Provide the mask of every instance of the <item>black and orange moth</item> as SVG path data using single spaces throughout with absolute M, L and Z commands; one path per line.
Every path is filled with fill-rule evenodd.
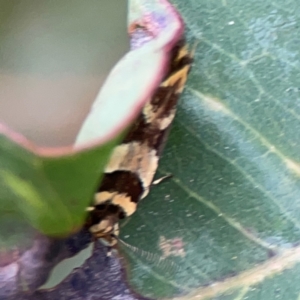
M 111 246 L 117 242 L 118 228 L 118 224 L 119 220 L 131 215 L 135 212 L 139 201 L 147 196 L 157 169 L 160 156 L 173 120 L 175 116 L 178 99 L 183 90 L 192 62 L 192 56 L 183 40 L 180 40 L 173 48 L 171 52 L 168 71 L 165 77 L 128 132 L 121 144 L 115 148 L 105 169 L 105 173 L 102 181 L 95 195 L 93 205 L 89 215 L 90 232 L 97 238 L 102 238 Z

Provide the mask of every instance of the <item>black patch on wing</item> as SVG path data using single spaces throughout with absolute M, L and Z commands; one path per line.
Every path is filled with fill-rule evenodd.
M 99 188 L 97 192 L 116 192 L 120 194 L 125 194 L 129 196 L 132 202 L 138 203 L 142 194 L 144 190 L 141 182 L 139 178 L 136 174 L 129 171 L 116 171 L 112 173 L 106 173 Z M 117 216 L 118 219 L 124 219 L 126 216 L 126 214 L 121 206 L 112 204 L 109 200 L 107 202 L 95 205 L 95 210 L 91 211 L 90 216 L 88 222 L 88 226 L 90 226 L 98 223 L 104 218 L 109 215 Z
M 159 130 L 156 128 L 154 128 L 145 122 L 144 118 L 141 115 L 136 121 L 130 131 L 127 135 L 123 141 L 124 144 L 130 143 L 135 141 L 136 142 L 142 143 L 146 145 L 151 149 L 154 149 L 158 151 L 158 156 L 159 154 L 159 149 L 164 145 L 162 145 L 164 141 L 165 130 Z
M 131 201 L 137 203 L 144 190 L 141 182 L 139 178 L 135 173 L 128 171 L 124 171 L 115 171 L 111 173 L 106 173 L 97 192 L 107 191 L 110 192 L 117 192 L 120 194 L 125 194 L 131 197 Z
M 107 202 L 107 203 L 96 205 L 94 210 L 89 214 L 89 217 L 87 223 L 88 227 L 97 224 L 107 216 L 109 215 L 114 216 L 116 217 L 116 221 L 118 219 L 123 219 L 127 216 L 126 215 L 123 210 L 120 206 L 111 204 Z
M 169 70 L 164 78 L 163 82 L 165 80 L 173 74 L 180 70 L 181 69 L 185 66 L 190 65 L 193 63 L 193 56 L 192 58 L 189 54 L 180 58 L 179 60 L 176 59 L 181 50 L 185 45 L 185 40 L 183 39 L 181 40 L 180 40 L 172 50 L 169 65 Z

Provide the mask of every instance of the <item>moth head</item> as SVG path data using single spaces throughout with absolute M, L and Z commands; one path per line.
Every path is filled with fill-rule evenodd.
M 117 215 L 113 214 L 108 214 L 98 219 L 98 223 L 97 223 L 89 228 L 90 232 L 92 233 L 95 238 L 99 238 L 103 241 L 110 246 L 112 246 L 116 244 L 118 239 L 119 229 L 118 221 L 119 219 Z
M 108 245 L 112 246 L 116 244 L 117 242 L 117 237 L 119 233 L 119 228 L 117 220 L 112 216 L 106 216 L 106 217 L 102 219 L 99 223 L 94 225 L 90 227 L 90 231 L 93 235 L 96 238 L 100 238 L 105 241 Z
M 123 194 L 115 192 L 102 191 L 96 194 L 94 201 L 95 205 L 87 209 L 90 213 L 88 223 L 89 229 L 95 238 L 100 238 L 111 246 L 117 243 L 117 238 L 119 231 L 118 223 L 120 219 L 124 219 L 126 215 L 120 204 L 124 198 Z

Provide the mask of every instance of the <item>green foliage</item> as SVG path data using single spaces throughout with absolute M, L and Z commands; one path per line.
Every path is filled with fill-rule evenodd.
M 90 203 L 94 191 L 102 173 L 111 150 L 115 146 L 117 139 L 103 145 L 81 152 L 60 157 L 45 157 L 39 156 L 23 148 L 2 135 L 0 138 L 0 163 L 1 167 L 0 178 L 1 200 L 0 219 L 2 220 L 8 215 L 15 219 L 16 223 L 26 220 L 30 225 L 47 235 L 65 235 L 81 227 L 86 213 L 86 208 Z M 7 228 L 1 226 L 1 231 L 5 232 Z
M 198 43 L 194 65 L 181 101 L 176 119 L 160 164 L 159 176 L 172 173 L 174 177 L 153 188 L 150 194 L 141 204 L 138 210 L 121 228 L 122 237 L 127 242 L 142 249 L 162 255 L 169 249 L 174 253 L 167 257 L 179 267 L 166 268 L 157 261 L 152 263 L 127 249 L 123 249 L 129 258 L 129 277 L 133 286 L 143 294 L 156 298 L 187 294 L 183 299 L 265 299 L 299 299 L 300 259 L 300 201 L 300 152 L 299 57 L 299 6 L 297 1 L 243 1 L 173 0 L 185 20 L 189 44 Z

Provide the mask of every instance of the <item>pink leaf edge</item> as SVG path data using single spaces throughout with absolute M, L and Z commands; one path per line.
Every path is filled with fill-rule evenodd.
M 31 141 L 19 133 L 0 123 L 0 134 L 7 136 L 10 140 L 16 143 L 39 156 L 45 156 L 49 157 L 71 155 L 100 145 L 106 143 L 122 131 L 125 127 L 131 123 L 151 96 L 160 83 L 165 73 L 170 52 L 174 44 L 179 40 L 183 33 L 184 26 L 180 16 L 174 7 L 166 0 L 131 0 L 130 4 L 129 21 L 128 30 L 131 37 L 131 49 L 115 66 L 109 74 L 104 84 L 100 90 L 93 104 L 90 112 L 86 118 L 74 144 L 62 147 L 41 147 Z M 113 114 L 105 115 L 105 111 L 111 111 L 125 95 L 127 95 L 126 109 L 124 109 L 114 116 Z M 145 28 L 142 35 L 137 24 Z M 131 93 L 130 97 L 127 96 Z

